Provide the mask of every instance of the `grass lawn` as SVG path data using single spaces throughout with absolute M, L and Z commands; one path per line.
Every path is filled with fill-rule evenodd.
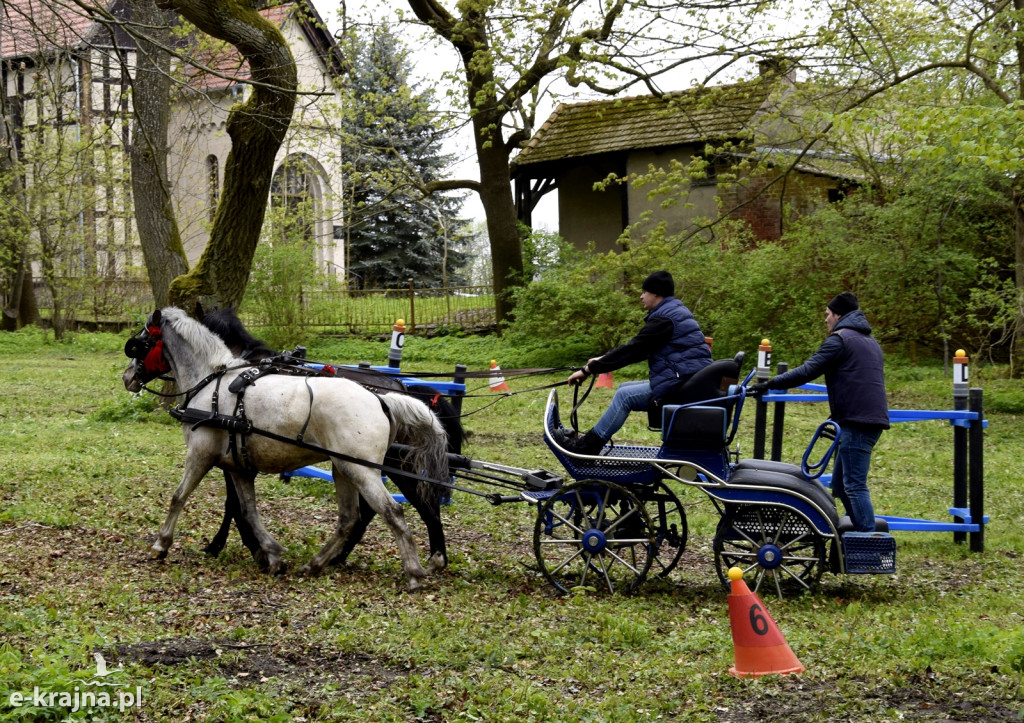
M 781 600 L 765 594 L 764 604 L 807 672 L 740 680 L 726 673 L 735 660 L 726 597 L 717 579 L 711 546 L 718 515 L 698 488 L 677 488 L 689 518 L 690 540 L 679 568 L 668 580 L 648 580 L 634 596 L 558 595 L 537 571 L 532 546 L 534 508 L 524 504 L 495 505 L 460 492 L 444 513 L 451 564 L 416 595 L 401 592 L 403 577 L 392 535 L 376 520 L 347 564 L 314 578 L 263 575 L 235 534 L 218 559 L 200 552 L 220 523 L 224 484 L 212 474 L 188 501 L 167 559 L 152 562 L 147 553 L 181 474 L 184 452 L 180 427 L 145 400 L 134 400 L 121 386 L 124 335 L 81 334 L 59 345 L 35 330 L 0 337 L 0 720 L 510 721 L 980 721 L 1021 720 L 1023 713 L 1024 613 L 1020 592 L 1024 571 L 1024 487 L 1019 474 L 1024 424 L 1021 383 L 999 378 L 999 368 L 972 368 L 972 384 L 984 387 L 989 428 L 985 431 L 986 551 L 980 555 L 952 542 L 952 533 L 897 532 L 897 574 L 889 576 L 823 576 L 816 593 Z M 881 437 L 870 482 L 877 513 L 944 520 L 952 500 L 952 432 L 947 422 L 897 424 Z M 540 438 L 545 390 L 500 399 L 472 396 L 465 401 L 469 457 L 521 467 L 562 471 Z M 264 477 L 258 481 L 262 516 L 295 570 L 318 550 L 335 520 L 332 489 L 321 481 Z M 409 338 L 403 351 L 406 369 L 447 370 L 455 360 L 486 369 L 498 340 Z M 889 367 L 889 392 L 893 408 L 950 409 L 952 385 L 939 368 Z M 309 341 L 309 356 L 340 363 L 387 360 L 388 343 Z M 826 409 L 820 405 L 790 406 L 784 460 L 797 461 Z M 77 691 L 142 694 L 123 711 L 97 705 L 71 714 L 56 695 L 36 705 L 34 695 Z M 612 393 L 598 388 L 580 411 L 580 426 L 590 428 Z M 655 444 L 655 435 L 636 414 L 618 440 Z M 561 374 L 510 381 L 514 390 L 565 379 Z M 753 439 L 749 412 L 737 438 L 748 456 Z M 407 519 L 423 550 L 426 530 L 410 509 Z M 501 367 L 534 366 L 505 350 Z M 614 374 L 617 383 L 643 373 L 639 367 Z M 112 674 L 95 676 L 97 651 Z

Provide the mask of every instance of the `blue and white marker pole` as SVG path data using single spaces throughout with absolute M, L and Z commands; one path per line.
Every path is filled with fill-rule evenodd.
M 954 425 L 953 430 L 953 509 L 967 509 L 969 502 L 969 473 L 968 428 L 964 425 Z M 952 367 L 953 383 L 953 401 L 954 411 L 968 410 L 969 394 L 969 359 L 964 349 L 957 349 L 954 354 Z M 968 540 L 967 532 L 954 531 L 954 542 L 962 543 Z M 954 516 L 955 522 L 964 522 L 963 518 Z
M 393 331 L 389 353 L 388 366 L 392 368 L 400 368 L 406 329 L 404 319 L 397 319 L 393 327 Z
M 762 399 L 758 399 L 755 408 L 755 433 L 752 452 L 755 459 L 764 459 L 766 443 L 767 403 Z M 758 354 L 755 379 L 759 383 L 768 381 L 770 377 L 771 355 L 772 349 L 769 339 L 765 338 L 758 347 Z

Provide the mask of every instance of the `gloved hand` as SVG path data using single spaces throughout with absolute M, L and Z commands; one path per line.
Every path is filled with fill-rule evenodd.
M 760 382 L 758 383 L 747 387 L 747 394 L 756 398 L 759 398 L 769 391 L 768 382 Z

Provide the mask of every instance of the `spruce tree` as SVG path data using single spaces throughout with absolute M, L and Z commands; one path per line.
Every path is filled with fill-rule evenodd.
M 458 195 L 438 193 L 425 197 L 417 188 L 440 178 L 452 158 L 442 152 L 440 136 L 431 119 L 432 92 L 416 92 L 410 85 L 409 55 L 386 25 L 373 29 L 370 38 L 350 37 L 351 74 L 344 126 L 345 147 L 347 239 L 349 271 L 360 288 L 404 287 L 412 277 L 417 287 L 440 287 L 446 279 L 449 285 L 464 283 L 457 271 L 465 266 L 464 238 L 466 222 L 457 217 L 464 199 Z

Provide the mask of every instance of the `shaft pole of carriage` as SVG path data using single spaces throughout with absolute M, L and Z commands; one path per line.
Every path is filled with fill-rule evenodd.
M 784 435 L 785 413 L 786 403 L 781 401 L 774 403 L 772 410 L 773 418 L 772 435 L 771 460 L 776 461 L 781 461 L 782 457 L 782 448 Z M 777 366 L 777 374 L 785 373 L 788 369 L 788 364 L 784 362 L 780 362 Z M 785 390 L 779 390 L 779 394 Z

